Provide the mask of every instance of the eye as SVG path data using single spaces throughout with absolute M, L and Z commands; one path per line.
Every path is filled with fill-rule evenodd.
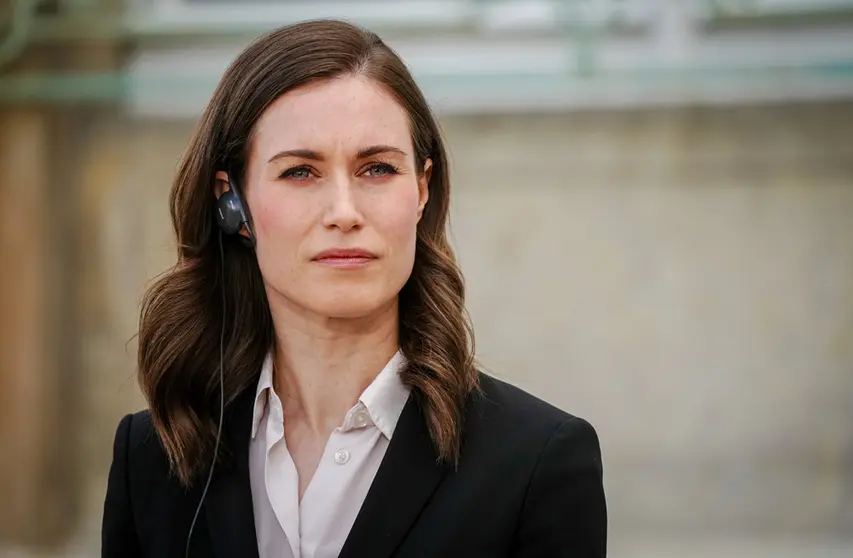
M 303 166 L 298 167 L 294 167 L 286 170 L 280 174 L 279 178 L 296 180 L 299 181 L 309 180 L 312 176 L 312 172 L 310 168 Z
M 371 177 L 381 177 L 389 175 L 399 174 L 399 169 L 391 164 L 385 163 L 376 163 L 368 166 L 365 171 L 364 174 Z

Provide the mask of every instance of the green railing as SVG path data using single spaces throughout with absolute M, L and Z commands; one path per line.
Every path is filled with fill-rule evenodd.
M 61 0 L 54 15 L 41 15 L 38 10 L 39 0 L 11 0 L 10 9 L 0 15 L 0 102 L 107 102 L 125 99 L 139 84 L 124 70 L 109 73 L 87 74 L 64 74 L 52 73 L 3 75 L 3 69 L 31 45 L 71 43 L 77 41 L 119 41 L 124 44 L 137 45 L 164 42 L 192 44 L 197 41 L 237 40 L 252 37 L 285 22 L 266 20 L 198 20 L 191 18 L 175 21 L 165 20 L 145 11 L 107 9 L 100 0 Z M 652 67 L 622 72 L 617 76 L 602 76 L 610 80 L 633 83 L 692 80 L 698 83 L 717 79 L 724 75 L 733 79 L 760 79 L 765 75 L 783 75 L 820 76 L 853 86 L 853 48 L 846 59 L 833 58 L 794 68 L 741 68 L 736 59 L 726 68 L 682 68 L 674 72 Z M 590 0 L 554 0 L 552 4 L 558 17 L 553 31 L 579 46 L 575 70 L 562 75 L 526 76 L 533 82 L 546 84 L 588 78 L 596 73 L 595 58 L 596 43 L 606 27 L 620 24 L 619 11 L 589 12 Z M 693 6 L 704 11 L 710 22 L 756 18 L 803 17 L 824 14 L 853 16 L 853 0 L 694 0 Z M 477 33 L 485 11 L 501 3 L 488 0 L 459 0 L 459 16 L 452 25 Z M 477 80 L 484 84 L 483 77 L 447 76 L 431 76 L 428 80 L 440 88 L 453 80 L 465 87 Z M 204 90 L 210 87 L 209 78 L 187 76 L 185 80 L 177 79 L 180 86 Z M 436 32 L 449 23 L 424 23 L 422 19 L 414 19 L 404 24 L 394 24 Z M 146 86 L 167 91 L 176 87 L 174 77 L 166 76 L 161 81 L 151 80 Z M 625 6 L 626 0 L 614 1 L 612 6 Z M 399 6 L 396 0 L 389 0 L 389 5 Z

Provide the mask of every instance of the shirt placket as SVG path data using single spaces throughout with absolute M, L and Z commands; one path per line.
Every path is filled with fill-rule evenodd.
M 270 414 L 268 422 L 267 443 L 267 457 L 265 471 L 265 483 L 270 502 L 274 512 L 286 536 L 292 550 L 294 558 L 301 558 L 299 501 L 298 494 L 298 476 L 295 464 L 286 446 L 283 428 L 283 411 L 280 401 L 274 394 L 270 399 Z

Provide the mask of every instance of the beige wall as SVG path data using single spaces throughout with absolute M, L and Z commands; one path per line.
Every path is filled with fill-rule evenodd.
M 452 229 L 469 286 L 469 305 L 476 325 L 480 358 L 494 372 L 593 422 L 601 435 L 614 536 L 633 530 L 762 530 L 847 533 L 853 521 L 853 147 L 853 104 L 773 108 L 461 118 L 443 121 L 453 154 L 455 199 Z M 79 294 L 80 404 L 82 451 L 79 456 L 91 498 L 84 539 L 94 541 L 113 432 L 121 414 L 143 407 L 134 380 L 134 335 L 139 298 L 147 280 L 170 264 L 173 255 L 166 199 L 172 174 L 192 124 L 140 122 L 103 115 L 81 128 L 79 192 L 83 219 Z
M 48 384 L 56 376 L 41 373 L 52 364 L 45 352 L 48 334 L 45 319 L 47 282 L 46 239 L 48 194 L 45 183 L 44 169 L 49 147 L 43 141 L 50 123 L 45 115 L 35 111 L 0 112 L 0 127 L 4 132 L 0 137 L 0 206 L 4 215 L 0 222 L 0 259 L 3 271 L 0 281 L 0 402 L 0 490 L 4 495 L 4 504 L 0 510 L 0 536 L 9 536 L 18 532 L 23 539 L 34 539 L 32 533 L 19 533 L 28 528 L 17 519 L 21 516 L 33 516 L 44 503 L 43 479 L 45 472 L 44 462 L 53 457 L 39 440 L 49 435 L 48 421 L 57 419 L 50 412 L 57 402 L 48 399 L 49 409 L 42 413 L 31 402 L 43 399 L 50 391 Z
M 79 425 L 76 411 L 82 386 L 76 352 L 82 338 L 75 335 L 76 232 L 80 227 L 76 213 L 76 194 L 73 185 L 75 143 L 65 134 L 76 127 L 72 119 L 57 111 L 33 108 L 0 111 L 0 306 L 0 495 L 0 540 L 41 543 L 63 540 L 74 528 L 80 494 L 78 459 L 73 455 Z
M 626 115 L 493 119 L 447 123 L 456 156 L 456 238 L 470 287 L 470 305 L 479 335 L 481 355 L 494 369 L 548 399 L 591 419 L 601 432 L 614 528 L 811 532 L 849 533 L 853 522 L 853 140 L 853 109 L 838 106 L 789 109 L 747 109 Z

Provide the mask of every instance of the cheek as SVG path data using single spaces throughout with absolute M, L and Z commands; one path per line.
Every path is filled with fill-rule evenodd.
M 257 233 L 261 236 L 271 233 L 276 233 L 289 226 L 297 223 L 296 205 L 287 199 L 287 196 L 283 195 L 283 191 L 268 187 L 264 184 L 260 184 L 250 193 L 249 200 L 251 215 Z
M 296 205 L 284 199 L 277 199 L 282 196 L 273 196 L 261 191 L 250 201 L 251 216 L 254 227 L 254 232 L 258 240 L 258 249 L 259 262 L 263 266 L 264 254 L 275 254 L 275 258 L 279 263 L 284 263 L 295 257 L 302 238 L 304 226 L 305 216 L 300 214 Z
M 374 214 L 371 220 L 390 245 L 391 250 L 397 251 L 410 247 L 414 248 L 414 241 L 416 237 L 418 197 L 417 188 L 406 188 L 385 197 L 380 203 L 374 204 Z

